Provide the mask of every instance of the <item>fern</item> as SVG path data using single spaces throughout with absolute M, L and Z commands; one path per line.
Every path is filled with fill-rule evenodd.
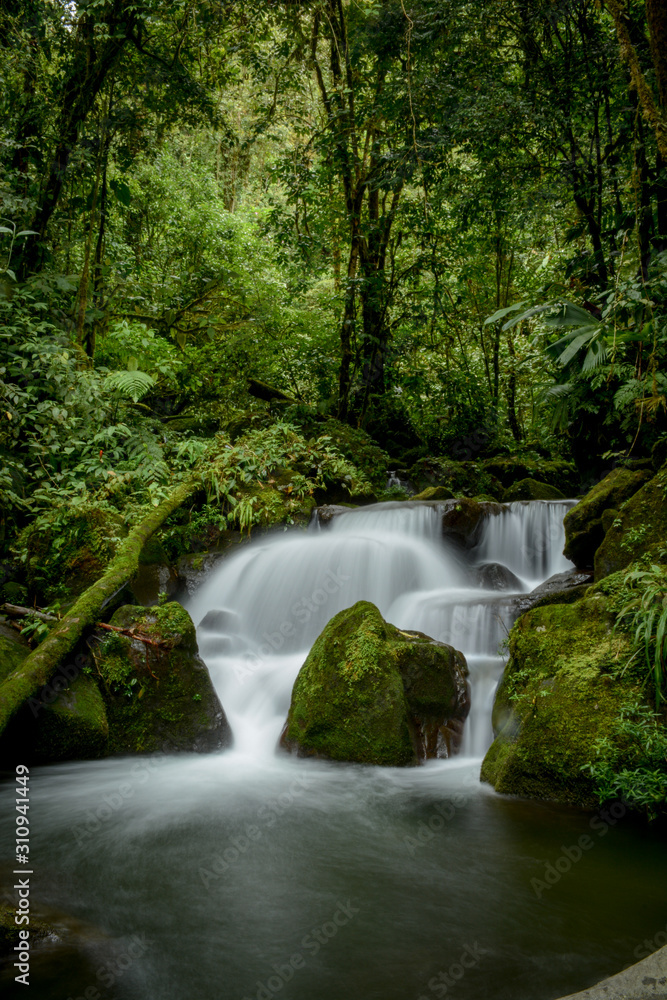
M 107 387 L 115 391 L 124 398 L 131 398 L 136 404 L 155 385 L 155 381 L 149 374 L 137 370 L 116 371 L 107 376 L 106 383 Z

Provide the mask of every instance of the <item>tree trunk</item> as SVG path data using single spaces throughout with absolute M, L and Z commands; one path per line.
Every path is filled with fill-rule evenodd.
M 120 544 L 116 555 L 101 578 L 84 592 L 69 611 L 47 637 L 0 686 L 0 735 L 15 714 L 28 699 L 35 696 L 50 679 L 62 661 L 72 650 L 84 632 L 95 624 L 104 606 L 125 584 L 137 570 L 141 550 L 148 539 L 178 507 L 182 505 L 199 486 L 199 480 L 192 480 L 178 486 L 169 497 L 140 522 Z

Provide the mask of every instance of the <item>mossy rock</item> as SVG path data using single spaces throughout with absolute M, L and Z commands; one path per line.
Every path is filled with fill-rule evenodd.
M 623 581 L 616 577 L 608 587 L 591 587 L 577 603 L 540 606 L 524 614 L 511 630 L 509 644 L 510 657 L 495 698 L 493 720 L 496 737 L 483 762 L 481 777 L 499 792 L 531 798 L 589 806 L 597 801 L 591 777 L 581 768 L 596 759 L 595 743 L 614 732 L 622 707 L 638 695 L 640 684 L 636 676 L 620 676 L 620 669 L 631 655 L 628 636 L 613 629 Z
M 566 499 L 563 493 L 555 487 L 531 478 L 526 478 L 515 483 L 505 490 L 502 497 L 503 502 L 528 501 L 544 500 L 545 501 Z
M 578 475 L 574 464 L 560 459 L 553 460 L 513 456 L 503 457 L 497 456 L 486 460 L 482 464 L 483 470 L 497 479 L 505 489 L 525 479 L 532 479 L 556 487 L 570 497 L 576 494 L 578 486 Z
M 465 497 L 443 502 L 442 513 L 442 535 L 464 549 L 473 548 L 479 541 L 481 537 L 484 523 L 489 517 L 502 516 L 506 515 L 507 509 L 502 504 L 493 502 L 479 502 L 470 498 Z
M 231 743 L 230 729 L 205 665 L 199 656 L 194 625 L 187 611 L 178 603 L 173 602 L 151 608 L 124 606 L 117 610 L 111 620 L 111 625 L 123 629 L 126 634 L 111 631 L 102 634 L 94 655 L 109 721 L 109 753 L 148 753 L 158 751 L 211 751 Z
M 0 624 L 0 684 L 13 672 L 17 669 L 31 651 L 25 640 L 20 638 L 10 627 Z
M 466 663 L 460 653 L 419 633 L 406 633 L 385 622 L 375 605 L 362 601 L 335 616 L 317 639 L 295 682 L 289 713 L 281 741 L 284 747 L 303 756 L 315 756 L 334 760 L 389 766 L 409 766 L 428 756 L 447 756 L 455 750 L 469 708 Z
M 661 550 L 667 549 L 667 465 L 661 471 L 642 486 L 615 512 L 615 517 L 607 522 L 608 529 L 595 554 L 595 577 L 597 581 L 627 567 L 645 553 L 651 553 L 655 558 Z M 646 474 L 639 472 L 633 475 L 642 476 Z
M 499 482 L 484 470 L 481 464 L 473 461 L 457 461 L 444 457 L 431 456 L 420 459 L 410 467 L 408 477 L 421 491 L 434 487 L 440 486 L 451 490 L 453 496 L 463 495 L 472 496 L 484 493 L 492 495 L 498 493 Z
M 601 544 L 605 535 L 603 520 L 604 511 L 618 508 L 644 486 L 651 478 L 651 474 L 644 470 L 633 471 L 619 466 L 613 470 L 567 513 L 564 522 L 566 541 L 564 553 L 577 567 L 583 569 L 592 567 L 596 551 Z
M 80 673 L 67 688 L 58 694 L 52 704 L 47 704 L 41 709 L 37 722 L 36 731 L 31 750 L 31 761 L 38 763 L 48 763 L 60 761 L 97 759 L 106 755 L 109 730 L 103 698 L 94 680 Z
M 269 482 L 254 485 L 239 491 L 238 498 L 252 501 L 253 507 L 254 527 L 265 528 L 281 524 L 298 524 L 307 525 L 317 504 L 314 496 L 297 497 L 292 494 L 291 485 L 296 473 L 290 469 L 279 469 L 272 472 Z
M 128 533 L 121 515 L 112 507 L 86 503 L 53 510 L 31 523 L 19 536 L 17 547 L 27 551 L 26 573 L 30 596 L 39 598 L 38 603 L 48 603 L 54 600 L 78 596 L 101 576 L 116 552 L 118 544 Z
M 420 493 L 409 498 L 410 499 L 418 501 L 434 501 L 452 499 L 454 498 L 454 494 L 447 486 L 432 486 L 425 489 Z
M 57 681 L 44 689 L 42 698 L 34 698 L 22 707 L 0 738 L 0 758 L 6 766 L 17 763 L 38 764 L 62 761 L 96 759 L 106 754 L 108 728 L 104 703 L 95 681 L 80 673 L 69 680 L 62 671 L 56 671 Z M 0 633 L 0 682 L 19 667 L 30 651 L 28 646 L 8 635 L 4 629 Z

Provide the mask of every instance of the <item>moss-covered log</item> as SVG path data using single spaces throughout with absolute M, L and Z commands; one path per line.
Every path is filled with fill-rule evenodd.
M 85 630 L 96 622 L 106 602 L 121 589 L 137 570 L 140 552 L 148 539 L 178 507 L 182 505 L 198 487 L 199 481 L 193 480 L 178 486 L 173 493 L 136 526 L 120 544 L 117 553 L 102 576 L 81 595 L 70 610 L 48 636 L 0 686 L 0 734 L 4 731 L 8 723 L 24 702 L 37 694 L 41 687 L 48 683 L 58 666 L 74 647 Z

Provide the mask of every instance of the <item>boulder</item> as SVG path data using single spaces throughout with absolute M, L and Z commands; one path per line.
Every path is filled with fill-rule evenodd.
M 638 698 L 642 680 L 633 672 L 620 673 L 619 669 L 630 656 L 630 640 L 625 633 L 613 630 L 622 580 L 614 579 L 609 587 L 595 585 L 578 602 L 537 607 L 522 616 L 513 627 L 509 641 L 510 657 L 496 695 L 493 713 L 495 739 L 484 760 L 480 777 L 501 793 L 588 806 L 597 802 L 592 778 L 582 768 L 596 760 L 596 742 L 614 735 L 622 707 Z
M 444 487 L 452 491 L 452 495 L 462 495 L 471 496 L 483 493 L 495 495 L 499 492 L 500 483 L 482 467 L 480 463 L 472 461 L 456 461 L 446 457 L 430 457 L 422 457 L 409 468 L 409 479 L 422 491 L 430 487 Z
M 587 571 L 569 570 L 552 576 L 529 593 L 520 596 L 517 600 L 517 610 L 521 614 L 535 607 L 553 604 L 570 604 L 580 599 L 593 582 L 593 574 Z
M 369 764 L 392 766 L 412 765 L 430 757 L 445 757 L 457 751 L 469 705 L 466 663 L 462 655 L 451 647 L 416 632 L 404 632 L 385 622 L 375 605 L 362 601 L 336 615 L 318 637 L 295 682 L 289 713 L 281 739 L 281 746 L 298 755 Z
M 434 501 L 450 499 L 454 499 L 454 493 L 448 487 L 442 486 L 430 486 L 423 490 L 418 494 L 411 497 L 412 500 L 421 501 Z
M 57 688 L 52 689 L 44 699 L 32 699 L 21 709 L 10 723 L 0 739 L 0 758 L 6 767 L 19 762 L 31 765 L 71 760 L 95 759 L 106 755 L 108 727 L 104 703 L 94 679 L 79 672 L 68 679 L 59 671 Z M 10 634 L 10 630 L 2 628 L 0 632 L 0 683 L 19 666 L 30 652 L 28 645 Z
M 526 457 L 520 458 L 513 456 L 498 456 L 486 460 L 482 463 L 482 467 L 485 472 L 500 481 L 505 490 L 513 484 L 529 478 L 556 487 L 570 497 L 577 494 L 578 486 L 578 476 L 575 466 L 571 463 L 564 460 L 531 459 Z
M 490 516 L 502 516 L 506 513 L 506 509 L 502 504 L 490 502 L 480 502 L 464 497 L 459 499 L 444 501 L 442 505 L 442 535 L 464 549 L 471 549 L 478 543 L 481 537 L 484 521 Z
M 607 520 L 608 529 L 595 555 L 594 563 L 596 582 L 626 567 L 645 553 L 651 553 L 654 557 L 667 546 L 667 465 L 638 490 Z M 645 473 L 634 473 L 639 476 Z
M 625 468 L 619 467 L 614 469 L 599 483 L 574 507 L 565 516 L 564 523 L 566 538 L 564 553 L 579 569 L 592 568 L 596 551 L 601 544 L 605 535 L 605 531 L 602 518 L 605 511 L 611 509 L 616 510 L 651 479 L 651 473 L 645 470 L 632 471 Z
M 513 484 L 504 491 L 502 497 L 503 502 L 543 500 L 562 500 L 566 499 L 563 493 L 555 487 L 531 478 L 525 478 Z
M 148 753 L 156 751 L 211 751 L 230 744 L 231 734 L 225 715 L 211 682 L 207 668 L 199 656 L 194 626 L 189 615 L 181 605 L 173 602 L 148 608 L 124 606 L 117 610 L 111 620 L 111 625 L 120 631 L 100 631 L 94 656 L 106 707 L 109 726 L 109 753 Z
M 474 568 L 474 579 L 476 584 L 482 588 L 488 590 L 521 592 L 522 588 L 521 580 L 507 567 L 498 563 L 485 563 Z

